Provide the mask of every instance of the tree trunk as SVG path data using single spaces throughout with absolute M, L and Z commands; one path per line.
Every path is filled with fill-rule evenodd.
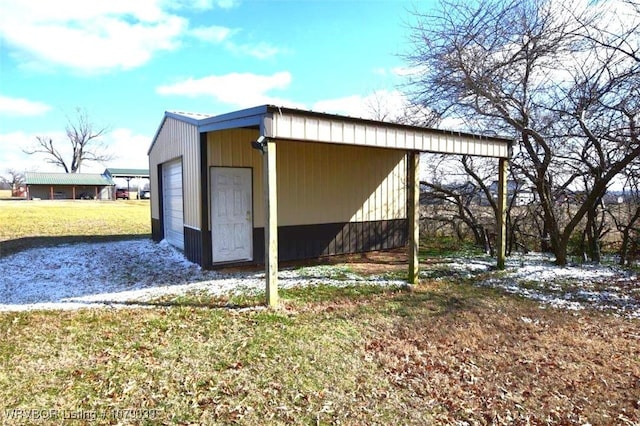
M 629 246 L 630 234 L 630 227 L 626 227 L 622 233 L 623 236 L 619 253 L 619 265 L 624 266 L 627 264 L 628 250 Z
M 597 212 L 595 207 L 589 210 L 587 217 L 587 226 L 589 230 L 588 235 L 588 254 L 591 260 L 592 261 L 599 264 L 601 262 L 600 243 L 600 231 L 597 224 Z

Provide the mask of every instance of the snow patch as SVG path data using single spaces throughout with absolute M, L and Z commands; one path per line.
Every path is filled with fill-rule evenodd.
M 7 271 L 0 278 L 0 311 L 20 311 L 38 309 L 76 309 L 90 307 L 141 305 L 164 296 L 175 296 L 193 292 L 203 292 L 213 296 L 245 294 L 258 294 L 265 289 L 265 272 L 222 273 L 215 271 L 206 271 L 186 259 L 182 253 L 165 241 L 156 244 L 150 240 L 133 240 L 116 242 L 66 245 L 50 248 L 36 248 L 17 253 L 0 259 L 0 270 Z M 394 286 L 404 285 L 402 281 L 374 277 L 366 278 L 340 268 L 320 267 L 310 267 L 297 270 L 282 270 L 278 273 L 279 287 L 283 289 L 324 284 L 336 286 L 363 285 Z
M 131 240 L 115 242 L 65 245 L 51 248 L 36 248 L 0 258 L 0 270 L 5 271 L 0 278 L 0 311 L 20 311 L 38 309 L 73 309 L 110 306 L 144 306 L 148 302 L 167 296 L 176 296 L 192 292 L 201 292 L 212 296 L 253 295 L 263 292 L 265 285 L 265 272 L 224 273 L 204 270 L 187 260 L 182 253 L 165 241 L 156 244 L 150 240 Z M 561 267 L 555 266 L 549 256 L 535 253 L 508 258 L 506 271 L 495 271 L 495 260 L 486 256 L 445 258 L 421 268 L 421 276 L 433 279 L 450 278 L 471 278 L 478 285 L 496 288 L 506 292 L 539 301 L 542 307 L 551 307 L 569 310 L 579 310 L 590 307 L 640 319 L 640 282 L 636 274 L 615 266 L 586 265 Z M 405 281 L 379 276 L 363 276 L 355 273 L 346 266 L 319 265 L 278 271 L 279 287 L 283 289 L 308 286 L 329 285 L 338 287 L 355 285 L 402 286 Z

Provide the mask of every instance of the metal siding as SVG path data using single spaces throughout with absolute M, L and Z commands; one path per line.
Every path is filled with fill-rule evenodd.
M 197 127 L 191 124 L 167 117 L 163 123 L 149 156 L 150 187 L 152 191 L 151 204 L 151 218 L 160 219 L 157 166 L 182 156 L 183 172 L 184 221 L 186 225 L 200 230 L 200 191 L 199 170 L 200 166 L 199 155 L 199 133 Z
M 404 151 L 319 143 L 306 143 L 295 141 L 278 141 L 277 173 L 278 177 L 278 214 L 280 227 L 309 224 L 400 219 L 404 218 L 406 201 L 403 176 L 406 168 Z M 259 136 L 258 131 L 249 129 L 236 129 L 208 133 L 208 166 L 237 167 L 251 167 L 253 171 L 253 194 L 254 228 L 263 227 L 263 217 L 262 154 L 251 147 L 251 142 Z
M 279 221 L 281 226 L 287 226 L 320 223 L 355 222 L 404 218 L 406 198 L 401 177 L 405 174 L 404 151 L 388 150 L 341 145 L 278 141 L 278 152 Z
M 259 135 L 258 130 L 248 129 L 233 129 L 220 131 L 210 132 L 207 134 L 208 152 L 207 168 L 212 167 L 248 167 L 252 168 L 253 191 L 253 227 L 263 226 L 264 210 L 262 178 L 262 154 L 257 150 L 252 148 L 251 141 L 255 141 Z M 209 222 L 211 218 L 206 218 Z
M 395 149 L 412 150 L 457 154 L 470 154 L 504 158 L 508 158 L 508 143 L 467 134 L 459 134 L 430 129 L 415 129 L 408 131 L 401 131 L 397 128 L 391 128 L 388 124 L 371 122 L 357 123 L 346 120 L 342 122 L 338 121 L 334 117 L 308 116 L 285 111 L 280 113 L 274 114 L 270 117 L 275 123 L 272 134 L 267 135 L 277 139 L 298 140 L 395 148 Z
M 286 226 L 278 227 L 278 256 L 281 261 L 309 258 L 315 258 L 321 256 L 363 252 L 374 250 L 397 248 L 405 246 L 407 239 L 407 222 L 405 218 L 386 221 L 338 223 Z M 254 263 L 264 263 L 264 228 L 253 228 Z

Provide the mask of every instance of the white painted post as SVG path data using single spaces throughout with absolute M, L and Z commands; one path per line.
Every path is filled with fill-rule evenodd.
M 265 241 L 265 268 L 266 290 L 266 301 L 268 306 L 272 308 L 276 308 L 278 304 L 278 240 L 277 229 L 278 225 L 277 212 L 277 185 L 276 154 L 276 145 L 273 140 L 267 139 L 265 143 L 266 150 L 263 154 L 263 182 L 264 204 L 265 220 L 264 218 Z
M 506 225 L 507 203 L 507 188 L 508 159 L 504 158 L 499 158 L 498 199 L 498 213 L 497 257 L 497 268 L 501 270 L 505 268 L 506 250 Z
M 407 194 L 407 214 L 409 229 L 409 236 L 408 258 L 409 262 L 408 281 L 409 284 L 417 284 L 419 275 L 419 261 L 418 257 L 419 245 L 419 191 L 419 152 L 412 151 L 408 153 L 408 171 Z

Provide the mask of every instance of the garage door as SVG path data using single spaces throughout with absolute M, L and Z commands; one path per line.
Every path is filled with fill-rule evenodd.
M 182 165 L 180 160 L 176 160 L 163 165 L 162 178 L 164 237 L 170 244 L 184 250 L 183 211 Z

